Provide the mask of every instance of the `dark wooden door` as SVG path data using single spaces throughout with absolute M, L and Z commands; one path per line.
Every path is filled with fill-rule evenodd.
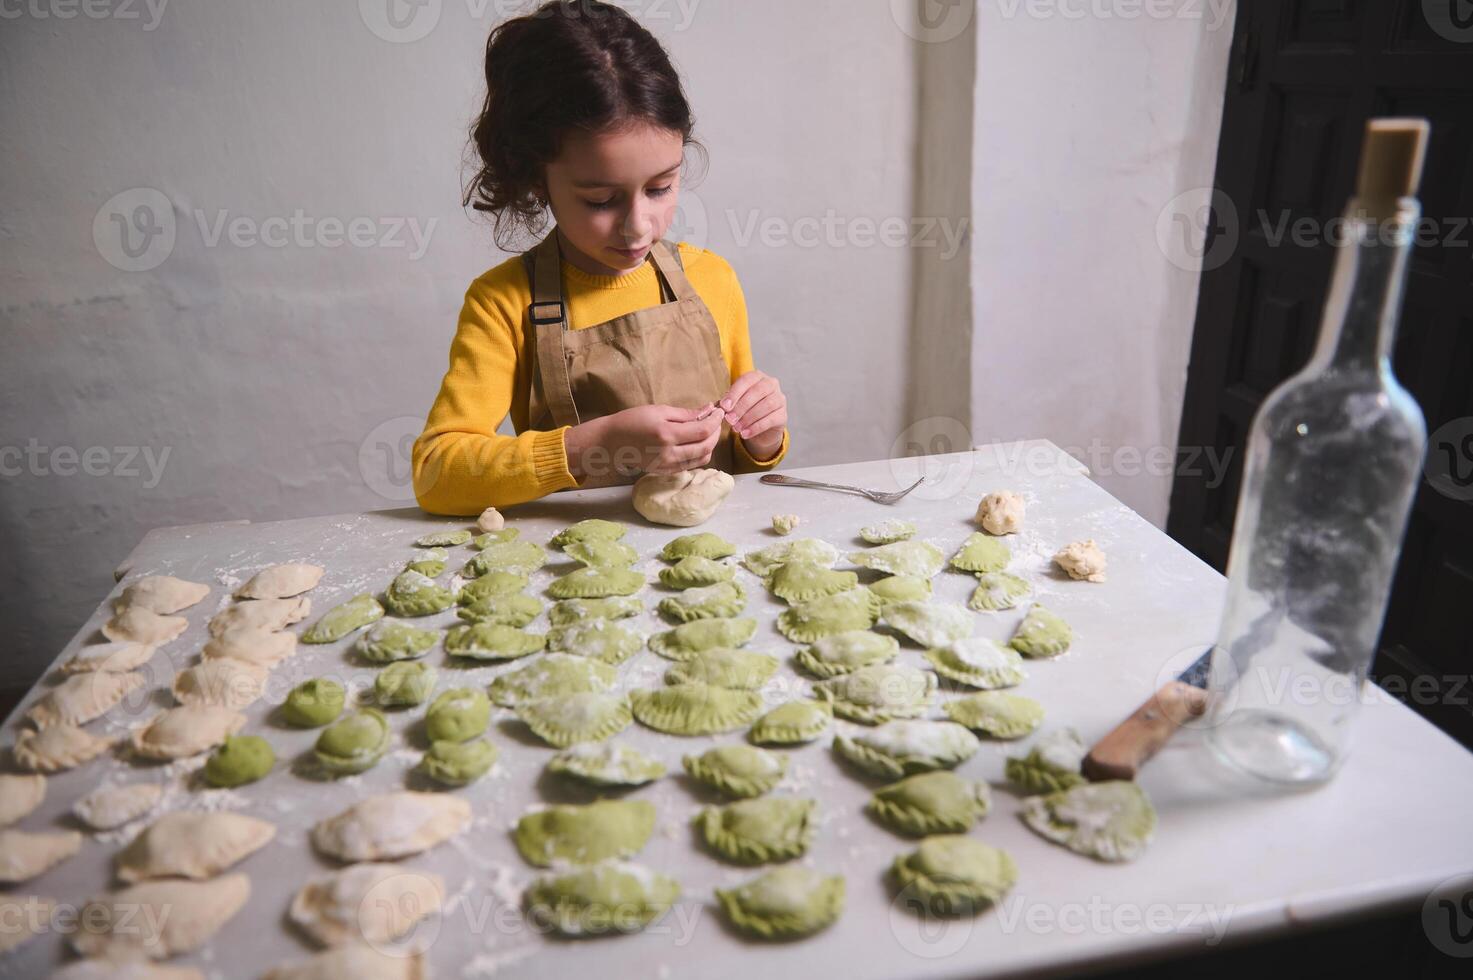
M 1473 742 L 1473 471 L 1473 163 L 1473 0 L 1239 0 L 1220 146 L 1180 437 L 1181 444 L 1233 455 L 1220 486 L 1205 476 L 1177 475 L 1167 525 L 1173 537 L 1220 570 L 1225 566 L 1237 502 L 1244 441 L 1258 406 L 1270 390 L 1305 364 L 1315 342 L 1334 251 L 1322 229 L 1341 212 L 1352 192 L 1364 124 L 1370 116 L 1416 115 L 1431 120 L 1432 134 L 1420 197 L 1426 220 L 1412 260 L 1394 360 L 1395 373 L 1422 405 L 1431 434 L 1427 473 L 1419 488 L 1373 673 L 1382 685 L 1464 743 Z

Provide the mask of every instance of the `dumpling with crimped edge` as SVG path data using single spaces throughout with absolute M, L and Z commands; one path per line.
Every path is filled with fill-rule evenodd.
M 1044 718 L 1044 707 L 1034 699 L 1012 693 L 995 691 L 983 691 L 965 697 L 949 700 L 943 704 L 943 709 L 950 719 L 971 729 L 999 739 L 1013 739 L 1022 737 L 1034 731 Z
M 527 862 L 538 867 L 549 867 L 559 864 L 592 865 L 606 860 L 633 857 L 644 848 L 655 826 L 656 809 L 648 800 L 601 800 L 585 805 L 557 805 L 530 812 L 520 818 L 513 834 L 518 851 Z
M 1032 589 L 1027 580 L 1015 574 L 999 571 L 979 574 L 977 586 L 968 600 L 968 608 L 979 611 L 1000 611 L 1014 608 Z
M 701 754 L 683 756 L 682 763 L 687 773 L 699 782 L 730 796 L 746 798 L 759 796 L 772 790 L 787 772 L 788 758 L 785 753 L 774 752 L 741 744 L 732 744 L 714 747 Z
M 177 672 L 172 684 L 171 691 L 177 703 L 187 705 L 214 705 L 238 710 L 253 704 L 265 693 L 268 674 L 268 668 L 231 658 L 205 661 Z
M 602 693 L 613 687 L 617 676 L 612 666 L 591 658 L 564 653 L 550 653 L 522 667 L 496 677 L 489 686 L 490 697 L 498 706 L 515 707 L 522 702 L 547 697 L 580 693 Z
M 696 620 L 678 625 L 670 630 L 652 635 L 646 642 L 650 649 L 661 656 L 671 660 L 683 661 L 698 653 L 719 647 L 736 648 L 745 645 L 756 634 L 757 620 L 749 617 L 726 617 Z
M 536 619 L 543 609 L 543 601 L 532 595 L 517 593 L 507 595 L 491 596 L 461 607 L 457 612 L 458 618 L 470 624 L 498 624 L 522 629 Z
M 694 654 L 669 668 L 664 675 L 665 683 L 673 685 L 700 683 L 716 687 L 749 690 L 759 689 L 771 678 L 780 664 L 775 657 L 753 651 L 717 647 Z
M 746 606 L 746 592 L 739 582 L 729 581 L 689 589 L 676 596 L 668 596 L 660 601 L 657 608 L 660 614 L 673 623 L 684 623 L 700 619 L 736 617 Z
M 620 541 L 596 539 L 568 543 L 563 550 L 567 555 L 585 566 L 609 568 L 623 568 L 631 565 L 638 560 L 638 554 L 635 549 Z
M 781 613 L 776 620 L 777 627 L 784 636 L 796 643 L 812 643 L 824 636 L 854 630 L 866 630 L 875 625 L 880 615 L 882 603 L 880 599 L 867 589 L 853 589 L 801 603 Z
M 773 594 L 790 603 L 803 602 L 856 588 L 858 584 L 858 575 L 851 571 L 839 571 L 809 561 L 795 560 L 778 565 L 767 577 L 767 586 Z
M 638 931 L 667 912 L 679 896 L 681 890 L 675 880 L 630 862 L 612 861 L 593 866 L 536 879 L 525 890 L 523 900 L 529 914 L 534 920 L 566 937 L 577 938 Z
M 496 571 L 528 576 L 546 564 L 549 558 L 545 549 L 533 542 L 521 540 L 510 540 L 491 544 L 471 558 L 460 570 L 461 577 L 474 579 Z
M 946 557 L 939 547 L 926 541 L 910 539 L 849 553 L 849 561 L 856 565 L 893 575 L 906 575 L 928 579 L 938 574 L 945 565 Z
M 701 683 L 687 683 L 669 686 L 658 690 L 634 690 L 629 694 L 633 715 L 642 725 L 667 734 L 687 736 L 720 734 L 745 727 L 762 711 L 763 699 L 756 692 L 716 687 Z
M 932 580 L 908 575 L 887 575 L 864 586 L 884 601 L 923 601 L 929 599 L 933 593 Z
M 181 877 L 200 880 L 213 877 L 263 847 L 274 838 L 277 828 L 270 822 L 241 814 L 225 812 L 181 812 L 164 813 L 116 855 L 116 874 L 120 881 L 131 883 L 152 878 Z
M 386 609 L 369 593 L 362 593 L 335 607 L 327 612 L 301 635 L 301 642 L 311 644 L 322 644 L 334 642 L 383 618 Z
M 199 755 L 222 743 L 227 736 L 235 734 L 246 722 L 245 715 L 224 707 L 204 705 L 185 705 L 160 712 L 143 727 L 134 731 L 131 736 L 132 750 L 140 757 L 161 760 L 170 760 Z
M 666 543 L 659 556 L 667 562 L 676 562 L 687 557 L 699 557 L 714 560 L 724 558 L 735 554 L 736 546 L 712 532 L 699 532 L 679 536 Z
M 914 523 L 894 518 L 889 518 L 873 524 L 862 527 L 859 533 L 860 538 L 870 545 L 886 545 L 910 539 L 918 532 Z
M 614 596 L 630 596 L 645 586 L 644 576 L 640 573 L 627 568 L 604 568 L 592 566 L 584 566 L 555 579 L 546 587 L 546 593 L 555 599 L 592 598 Z
M 824 541 L 814 538 L 801 538 L 790 541 L 780 542 L 746 554 L 741 560 L 744 567 L 760 578 L 766 579 L 775 568 L 790 561 L 806 561 L 825 567 L 831 567 L 841 558 L 838 549 Z
M 1005 762 L 1005 777 L 1027 794 L 1051 793 L 1082 784 L 1085 780 L 1081 773 L 1082 763 L 1087 750 L 1078 732 L 1072 728 L 1061 728 L 1041 736 L 1024 756 L 1009 757 Z
M 103 643 L 84 645 L 59 667 L 63 674 L 98 672 L 127 673 L 140 667 L 151 659 L 155 651 L 155 647 L 128 641 L 108 641 Z M 294 644 L 295 637 L 285 633 Z
M 214 615 L 208 622 L 208 631 L 212 637 L 221 637 L 231 630 L 239 628 L 257 629 L 267 631 L 278 631 L 305 619 L 311 612 L 311 600 L 306 597 L 279 599 L 264 599 L 235 603 Z
M 622 523 L 596 518 L 588 518 L 574 523 L 556 533 L 548 542 L 549 546 L 556 549 L 565 550 L 568 545 L 577 542 L 602 541 L 619 541 L 626 535 L 626 528 Z
M 429 532 L 416 539 L 413 543 L 416 547 L 441 549 L 452 547 L 458 547 L 469 543 L 472 539 L 472 532 L 465 529 L 456 529 L 443 531 Z
M 327 772 L 340 775 L 361 773 L 376 765 L 391 745 L 393 733 L 384 714 L 376 709 L 365 708 L 345 714 L 322 731 L 314 745 L 313 754 L 318 764 Z
M 76 831 L 32 832 L 7 828 L 0 830 L 0 886 L 15 885 L 39 876 L 72 857 L 80 850 L 84 836 Z
M 548 649 L 596 660 L 611 665 L 622 664 L 640 650 L 644 644 L 643 638 L 632 630 L 614 621 L 595 620 L 552 628 L 547 635 Z
M 664 764 L 631 746 L 613 742 L 585 742 L 573 745 L 556 754 L 546 765 L 549 772 L 574 778 L 597 787 L 627 787 L 643 785 L 663 777 L 667 771 Z
M 58 902 L 36 894 L 0 893 L 0 958 L 5 956 L 38 936 L 53 931 L 54 918 L 58 909 Z M 114 974 L 110 966 L 85 980 L 109 980 Z M 181 976 L 173 980 L 203 980 L 201 975 Z M 51 974 L 52 980 L 61 977 L 66 980 L 66 976 L 59 972 Z
M 30 706 L 24 716 L 40 730 L 56 725 L 83 725 L 104 715 L 131 693 L 145 685 L 148 681 L 142 673 L 117 673 L 104 671 L 71 674 L 60 684 L 50 689 Z
M 715 896 L 732 924 L 744 932 L 764 939 L 777 940 L 797 939 L 817 933 L 837 921 L 844 909 L 845 883 L 842 876 L 826 875 L 802 866 L 790 865 L 773 869 L 760 876 L 734 888 L 715 890 Z
M 845 631 L 821 637 L 795 655 L 798 664 L 809 673 L 820 678 L 829 678 L 848 673 L 863 667 L 890 662 L 899 654 L 899 642 L 895 637 L 866 630 Z
M 792 745 L 812 741 L 827 732 L 832 725 L 833 709 L 831 703 L 811 700 L 798 700 L 782 704 L 769 711 L 756 721 L 748 732 L 748 739 L 758 745 Z
M 517 594 L 526 588 L 530 581 L 527 574 L 497 570 L 490 570 L 464 584 L 457 595 L 457 602 L 463 606 L 472 605 L 482 600 L 502 596 Z
M 1017 651 L 1001 646 L 986 637 L 969 636 L 944 646 L 926 650 L 923 655 L 937 673 L 951 680 L 973 687 L 986 690 L 1016 686 L 1026 680 L 1027 674 Z
M 384 593 L 383 606 L 397 617 L 413 618 L 426 616 L 443 611 L 455 604 L 454 594 L 447 588 L 439 585 L 433 580 L 418 572 L 410 570 L 398 574 Z
M 1029 657 L 1042 658 L 1057 656 L 1068 650 L 1072 642 L 1073 635 L 1071 627 L 1060 617 L 1036 602 L 1019 625 L 1010 641 L 1012 648 Z
M 0 827 L 7 826 L 18 821 L 36 809 L 45 797 L 47 782 L 45 776 L 38 774 L 20 774 L 0 773 Z
M 117 642 L 134 642 L 152 646 L 161 646 L 180 636 L 188 626 L 188 618 L 181 616 L 163 616 L 142 607 L 127 607 L 107 621 L 100 629 L 106 639 Z
M 520 529 L 516 527 L 503 527 L 486 530 L 471 539 L 470 546 L 478 550 L 483 550 L 494 544 L 515 540 L 519 537 Z
M 971 635 L 973 623 L 972 614 L 962 606 L 936 601 L 884 603 L 880 621 L 923 647 L 931 648 L 945 646 Z
M 171 879 L 144 882 L 90 900 L 78 914 L 78 921 L 85 922 L 88 928 L 75 930 L 70 937 L 71 946 L 82 956 L 114 960 L 112 976 L 121 975 L 116 962 L 145 959 L 164 960 L 202 947 L 247 903 L 251 892 L 250 879 L 246 874 L 232 873 L 202 881 Z
M 15 760 L 20 767 L 31 772 L 51 773 L 70 769 L 87 762 L 111 748 L 114 743 L 113 739 L 96 736 L 79 726 L 59 724 L 37 732 L 23 731 L 18 734 L 12 750 Z
M 406 936 L 420 921 L 439 912 L 444 900 L 444 883 L 440 875 L 387 863 L 363 863 L 312 877 L 297 892 L 287 912 L 290 920 L 320 945 L 334 947 L 355 942 L 387 944 Z
M 875 664 L 813 684 L 817 699 L 832 702 L 835 714 L 852 721 L 872 725 L 903 718 L 915 718 L 925 714 L 934 699 L 936 680 L 934 674 L 903 664 Z
M 359 801 L 340 813 L 317 823 L 311 830 L 311 842 L 321 853 L 345 862 L 394 860 L 423 852 L 464 831 L 471 822 L 471 804 L 463 798 L 449 794 L 400 791 L 369 797 Z
M 835 735 L 834 748 L 848 761 L 872 775 L 891 780 L 924 771 L 953 768 L 976 753 L 980 743 L 976 736 L 964 726 L 948 721 L 915 719 L 889 722 L 870 730 L 857 732 L 853 736 Z
M 1024 800 L 1021 815 L 1025 823 L 1037 833 L 1078 853 L 1110 862 L 1131 861 L 1142 853 L 1152 838 L 1156 823 L 1156 812 L 1144 791 L 1133 781 L 1105 781 L 1080 785 Z
M 579 742 L 596 742 L 609 738 L 623 730 L 630 724 L 633 716 L 627 699 L 621 694 L 598 692 L 583 692 L 550 696 L 521 702 L 516 708 L 517 715 L 540 739 L 557 748 L 565 748 Z
M 735 863 L 754 864 L 785 861 L 802 856 L 810 845 L 813 837 L 815 800 L 795 797 L 769 796 L 704 808 L 695 819 L 706 845 L 717 854 Z
M 644 609 L 643 601 L 637 597 L 617 596 L 569 599 L 556 602 L 548 614 L 549 623 L 553 626 L 561 626 L 601 619 L 612 620 L 627 618 L 639 615 Z
M 432 742 L 419 763 L 419 771 L 427 777 L 443 785 L 459 787 L 468 785 L 488 773 L 499 756 L 499 749 L 487 739 L 474 739 L 463 742 L 438 741 Z
M 897 856 L 892 866 L 892 875 L 898 887 L 898 900 L 924 914 L 939 916 L 975 915 L 1001 900 L 1017 881 L 1017 867 L 1006 852 L 964 835 L 949 834 L 927 837 L 911 854 Z
M 436 578 L 444 572 L 449 558 L 448 552 L 443 549 L 428 549 L 424 554 L 406 563 L 403 569 L 416 571 L 430 578 Z
M 173 615 L 202 601 L 210 593 L 210 586 L 166 575 L 148 575 L 132 581 L 124 589 L 114 606 L 119 610 L 130 607 L 140 607 L 161 615 Z
M 925 836 L 944 833 L 965 833 L 990 810 L 990 790 L 986 782 L 971 782 L 948 770 L 937 770 L 913 775 L 876 790 L 867 806 L 870 813 L 892 830 L 911 836 Z
M 261 980 L 374 980 L 422 980 L 425 976 L 423 953 L 402 951 L 354 942 L 331 948 L 302 960 L 272 968 L 261 975 Z
M 979 532 L 972 532 L 949 561 L 951 568 L 976 573 L 996 573 L 1005 569 L 1011 558 L 1010 550 L 1002 540 Z
M 734 566 L 717 560 L 695 555 L 680 558 L 674 565 L 659 570 L 658 575 L 659 581 L 668 588 L 685 589 L 704 586 L 732 580 L 735 574 Z
M 443 645 L 446 653 L 452 656 L 479 660 L 502 661 L 520 658 L 542 650 L 546 644 L 546 636 L 498 623 L 475 623 L 453 627 L 447 631 Z
M 421 628 L 402 622 L 385 620 L 379 623 L 354 644 L 355 653 L 371 663 L 384 663 L 418 658 L 428 653 L 439 639 L 441 634 L 438 630 Z
M 444 741 L 463 742 L 484 734 L 489 724 L 491 709 L 489 697 L 477 688 L 462 687 L 445 691 L 438 695 L 425 712 L 424 720 L 426 736 L 432 741 Z

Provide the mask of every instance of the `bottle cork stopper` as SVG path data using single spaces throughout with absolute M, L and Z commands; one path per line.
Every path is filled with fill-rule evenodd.
M 1428 120 L 1413 118 L 1375 118 L 1368 121 L 1365 133 L 1358 175 L 1356 196 L 1360 207 L 1372 219 L 1388 218 L 1396 214 L 1398 197 L 1415 196 L 1421 179 L 1430 127 Z

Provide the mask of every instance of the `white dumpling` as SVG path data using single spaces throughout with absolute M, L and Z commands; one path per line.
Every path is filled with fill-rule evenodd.
M 321 566 L 305 563 L 285 563 L 272 566 L 259 572 L 236 591 L 235 596 L 240 599 L 278 599 L 294 597 L 315 587 L 325 571 Z
M 262 980 L 422 980 L 424 971 L 421 955 L 417 953 L 407 956 L 390 954 L 362 944 L 353 944 L 332 949 L 300 962 L 275 968 L 263 975 Z
M 0 827 L 7 826 L 23 818 L 33 811 L 43 801 L 46 791 L 46 778 L 41 774 L 0 774 Z
M 230 659 L 268 669 L 272 669 L 296 653 L 298 639 L 295 633 L 247 627 L 234 627 L 208 641 L 200 652 L 203 661 Z
M 125 673 L 133 670 L 147 662 L 152 656 L 156 648 L 150 645 L 129 641 L 109 641 L 104 643 L 92 644 L 81 647 L 59 669 L 68 674 L 103 671 L 115 673 Z
M 131 744 L 135 753 L 146 758 L 169 760 L 189 757 L 205 752 L 223 742 L 225 738 L 240 730 L 246 720 L 245 715 L 227 708 L 203 705 L 187 705 L 162 711 L 145 726 L 132 734 Z
M 197 604 L 210 593 L 210 586 L 164 575 L 149 575 L 136 580 L 125 588 L 115 605 L 118 611 L 128 608 L 142 608 L 161 615 L 171 615 Z
M 101 631 L 109 640 L 134 642 L 155 646 L 163 645 L 178 637 L 189 626 L 186 617 L 160 615 L 142 607 L 127 607 L 102 626 Z
M 157 783 L 139 783 L 98 789 L 79 800 L 72 808 L 72 814 L 93 830 L 111 830 L 140 818 L 154 808 L 162 796 L 162 786 Z
M 54 931 L 52 917 L 56 910 L 57 904 L 54 900 L 35 895 L 0 894 L 0 957 L 36 936 Z
M 443 902 L 444 886 L 441 876 L 392 864 L 364 863 L 313 878 L 300 889 L 290 907 L 290 919 L 316 941 L 325 946 L 337 946 L 362 940 L 375 945 L 394 942 L 410 932 L 418 922 L 438 912 Z
M 26 712 L 26 717 L 41 730 L 59 724 L 82 725 L 102 716 L 131 692 L 145 685 L 147 679 L 140 673 L 115 673 L 104 671 L 97 671 L 71 675 L 36 701 Z
M 17 884 L 34 878 L 76 854 L 82 844 L 82 835 L 74 831 L 46 832 L 32 832 L 7 829 L 0 831 L 0 884 Z
M 240 627 L 270 631 L 279 630 L 298 622 L 310 615 L 311 605 L 310 598 L 296 598 L 264 599 L 235 603 L 213 616 L 209 622 L 208 629 L 211 637 L 220 637 L 230 630 Z
M 312 843 L 323 853 L 347 862 L 394 859 L 422 852 L 463 831 L 470 824 L 471 805 L 463 798 L 442 794 L 404 791 L 385 794 L 365 799 L 334 817 L 319 822 L 311 832 Z
M 70 937 L 72 945 L 81 955 L 117 959 L 165 959 L 196 949 L 209 940 L 249 899 L 251 888 L 247 875 L 236 873 L 201 882 L 178 879 L 144 882 L 92 900 L 79 912 L 78 921 L 88 923 L 89 928 L 78 930 Z
M 65 770 L 83 764 L 107 750 L 115 743 L 110 739 L 96 736 L 75 725 L 58 724 L 37 732 L 23 732 L 18 735 L 13 751 L 17 763 L 27 770 L 47 773 Z
M 178 672 L 172 686 L 172 692 L 178 703 L 186 705 L 213 705 L 237 710 L 252 704 L 261 697 L 265 690 L 267 672 L 265 668 L 231 658 L 206 661 Z
M 211 878 L 267 844 L 275 835 L 275 826 L 267 821 L 240 814 L 225 812 L 175 812 L 163 815 L 136 837 L 131 844 L 119 853 L 116 860 L 118 879 L 129 883 L 161 877 Z

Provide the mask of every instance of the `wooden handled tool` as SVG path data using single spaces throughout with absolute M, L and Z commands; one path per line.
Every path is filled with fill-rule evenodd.
M 1188 721 L 1203 714 L 1209 704 L 1205 687 L 1211 653 L 1210 648 L 1176 679 L 1167 683 L 1127 718 L 1096 743 L 1083 761 L 1082 772 L 1091 781 L 1134 779 L 1140 768 L 1160 750 L 1174 733 Z

